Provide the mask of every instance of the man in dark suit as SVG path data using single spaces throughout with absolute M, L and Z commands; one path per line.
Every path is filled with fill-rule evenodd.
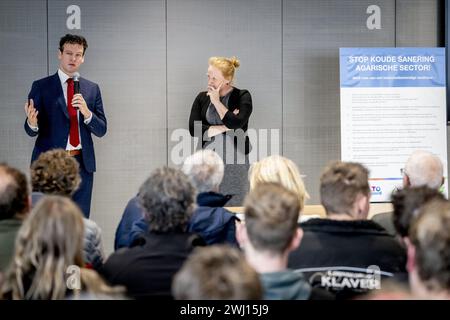
M 91 133 L 100 138 L 107 132 L 107 122 L 103 108 L 100 90 L 98 85 L 83 78 L 79 79 L 80 93 L 74 94 L 74 82 L 72 78 L 84 61 L 85 52 L 88 46 L 85 37 L 68 34 L 60 39 L 58 56 L 60 63 L 58 71 L 53 75 L 33 82 L 25 108 L 27 116 L 24 126 L 26 133 L 30 136 L 37 137 L 31 160 L 33 162 L 42 153 L 51 149 L 62 148 L 79 162 L 82 181 L 79 189 L 73 196 L 74 201 L 79 205 L 86 217 L 89 217 L 93 182 L 93 174 L 96 168 L 94 148 Z

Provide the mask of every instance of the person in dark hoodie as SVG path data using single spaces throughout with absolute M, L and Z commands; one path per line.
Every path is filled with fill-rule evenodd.
M 292 252 L 289 258 L 289 267 L 305 274 L 313 286 L 324 288 L 336 294 L 337 299 L 350 299 L 374 289 L 381 289 L 382 280 L 394 277 L 406 277 L 406 252 L 396 239 L 383 228 L 371 220 L 367 220 L 370 204 L 370 190 L 368 180 L 369 171 L 360 163 L 343 162 L 337 161 L 328 166 L 321 175 L 320 182 L 320 196 L 327 215 L 327 219 L 311 219 L 299 225 L 304 231 L 302 245 Z
M 259 273 L 264 293 L 264 300 L 302 300 L 315 299 L 315 293 L 303 275 L 287 268 L 289 253 L 297 248 L 300 244 L 303 234 L 297 223 L 300 211 L 298 197 L 294 192 L 288 190 L 276 183 L 260 183 L 250 192 L 245 201 L 245 223 L 238 226 L 237 236 L 240 244 L 250 265 Z
M 183 163 L 182 170 L 189 178 L 191 182 L 198 192 L 197 197 L 197 205 L 189 222 L 189 231 L 200 235 L 208 245 L 213 244 L 229 244 L 237 247 L 236 236 L 235 238 L 237 216 L 223 207 L 232 196 L 220 194 L 218 191 L 224 175 L 224 163 L 220 156 L 215 152 L 211 150 L 201 150 L 187 157 Z M 144 234 L 148 228 L 148 222 L 144 219 L 141 208 L 137 196 L 130 200 L 124 212 L 116 232 L 115 245 L 116 250 L 122 247 L 129 247 Z
M 113 253 L 99 271 L 109 283 L 115 285 L 122 285 L 126 287 L 128 295 L 137 299 L 143 299 L 157 297 L 170 298 L 172 278 L 178 271 L 194 247 L 204 245 L 204 241 L 199 236 L 188 231 L 188 224 L 194 208 L 195 190 L 188 178 L 182 171 L 172 168 L 165 167 L 155 170 L 139 189 L 139 202 L 144 209 L 145 218 L 148 222 L 148 229 L 144 236 L 132 248 L 123 248 Z

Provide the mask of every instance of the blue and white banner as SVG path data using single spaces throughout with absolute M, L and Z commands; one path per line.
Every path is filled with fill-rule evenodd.
M 394 189 L 402 186 L 402 170 L 409 155 L 416 150 L 426 150 L 438 155 L 444 164 L 444 175 L 447 179 L 446 98 L 445 48 L 340 48 L 341 115 L 341 156 L 343 161 L 354 161 L 362 163 L 370 169 L 370 181 L 372 193 L 372 202 L 388 202 Z M 447 196 L 447 180 L 442 190 Z

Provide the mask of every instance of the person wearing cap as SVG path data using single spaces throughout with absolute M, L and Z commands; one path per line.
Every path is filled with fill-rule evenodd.
M 79 205 L 86 218 L 89 218 L 93 181 L 93 175 L 96 170 L 96 164 L 92 134 L 98 137 L 105 136 L 107 129 L 107 122 L 103 107 L 101 93 L 97 84 L 80 77 L 78 71 L 85 58 L 85 53 L 88 46 L 85 38 L 78 35 L 67 34 L 60 39 L 58 57 L 60 61 L 58 70 L 55 74 L 33 82 L 25 107 L 27 118 L 24 124 L 25 132 L 32 137 L 37 137 L 33 151 L 31 162 L 37 159 L 41 153 L 53 149 L 62 148 L 79 162 L 82 181 L 79 189 L 73 196 L 74 201 Z

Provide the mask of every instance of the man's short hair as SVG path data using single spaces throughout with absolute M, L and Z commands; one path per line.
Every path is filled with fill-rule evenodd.
M 193 212 L 195 195 L 195 189 L 185 174 L 180 170 L 168 167 L 164 167 L 155 170 L 143 184 L 139 191 L 139 201 L 144 210 L 144 217 L 149 223 L 149 230 L 152 232 L 166 233 L 171 232 L 186 232 L 189 220 Z
M 393 193 L 391 198 L 394 210 L 393 215 L 393 222 L 397 233 L 402 237 L 407 237 L 411 223 L 414 217 L 418 214 L 420 207 L 429 201 L 435 199 L 439 199 L 444 200 L 444 196 L 437 190 L 424 186 L 420 187 L 409 187 L 396 191 L 398 192 Z
M 217 191 L 219 186 L 222 181 L 224 174 L 224 163 L 220 156 L 214 151 L 206 149 L 207 150 L 200 150 L 189 156 L 183 161 L 182 171 L 188 176 L 199 193 L 204 192 Z
M 411 186 L 427 186 L 434 189 L 439 189 L 442 184 L 443 172 L 443 165 L 440 159 L 435 155 L 427 151 L 419 150 L 413 152 L 406 162 L 404 170 L 404 174 L 408 176 Z
M 359 194 L 368 195 L 370 194 L 370 189 L 368 181 L 369 170 L 359 163 L 336 161 L 327 166 L 323 172 L 320 179 L 320 192 L 321 202 L 327 213 L 350 213 Z
M 61 38 L 59 44 L 59 49 L 61 53 L 64 51 L 64 44 L 68 43 L 71 44 L 78 44 L 83 46 L 83 55 L 85 54 L 86 50 L 88 47 L 87 41 L 83 36 L 71 34 L 67 34 Z
M 257 273 L 249 264 L 242 253 L 236 249 L 222 245 L 217 245 L 201 248 L 197 248 L 188 258 L 179 272 L 175 275 L 172 287 L 172 292 L 175 299 L 182 300 L 253 300 L 262 299 L 263 292 L 259 277 Z
M 31 164 L 31 178 L 33 191 L 48 194 L 66 196 L 71 196 L 78 188 L 81 182 L 81 178 L 79 172 L 79 163 L 62 149 L 55 149 L 41 153 L 37 159 Z
M 450 290 L 450 203 L 446 200 L 433 200 L 424 205 L 420 210 L 417 219 L 415 219 L 411 227 L 409 237 L 411 242 L 415 247 L 416 254 L 415 260 L 418 270 L 418 275 L 422 282 L 432 291 Z
M 300 207 L 297 195 L 276 183 L 261 183 L 256 186 L 248 195 L 245 200 L 245 225 L 250 242 L 255 249 L 261 251 L 268 251 L 277 254 L 282 254 L 288 247 L 298 228 L 298 222 L 300 211 Z
M 29 208 L 29 186 L 25 174 L 18 170 L 5 164 L 0 164 L 0 220 L 13 218 L 15 215 L 25 213 Z

